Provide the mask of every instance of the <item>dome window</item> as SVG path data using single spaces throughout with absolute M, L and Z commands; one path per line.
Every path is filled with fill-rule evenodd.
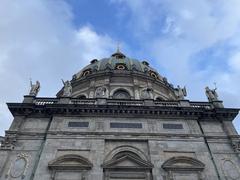
M 157 73 L 153 72 L 154 71 L 149 71 L 150 76 L 154 78 L 158 78 L 158 77 Z
M 82 76 L 86 76 L 90 74 L 91 74 L 91 69 L 86 69 L 88 70 L 83 71 Z
M 97 59 L 93 59 L 93 60 L 89 62 L 92 64 L 93 64 L 99 61 Z
M 121 63 L 122 64 L 118 63 L 120 64 L 117 64 L 115 69 L 120 70 L 126 70 L 127 69 L 126 65 Z
M 144 65 L 149 66 L 149 63 L 146 61 L 142 61 L 142 65 L 143 63 Z

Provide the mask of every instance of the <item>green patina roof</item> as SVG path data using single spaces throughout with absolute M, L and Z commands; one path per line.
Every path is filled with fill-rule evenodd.
M 124 65 L 127 69 L 124 70 L 132 71 L 136 71 L 144 73 L 151 71 L 155 72 L 161 79 L 161 77 L 157 72 L 156 70 L 149 66 L 148 67 L 148 63 L 146 61 L 140 62 L 139 60 L 127 57 L 119 51 L 115 53 L 110 57 L 108 58 L 104 58 L 100 60 L 96 60 L 91 61 L 91 64 L 90 64 L 85 67 L 79 72 L 76 74 L 76 78 L 82 77 L 81 76 L 84 71 L 91 69 L 90 70 L 93 72 L 104 71 L 108 69 L 113 70 L 117 68 L 115 67 L 119 64 L 120 64 Z

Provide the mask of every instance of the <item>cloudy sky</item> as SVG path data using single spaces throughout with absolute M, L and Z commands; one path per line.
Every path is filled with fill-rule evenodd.
M 62 85 L 60 79 L 70 80 L 73 75 L 95 58 L 109 57 L 116 49 L 118 42 L 120 42 L 122 51 L 128 56 L 147 61 L 158 70 L 160 74 L 167 77 L 169 82 L 175 85 L 187 86 L 188 99 L 196 101 L 206 101 L 204 90 L 206 84 L 214 89 L 214 81 L 217 85 L 218 94 L 226 107 L 240 107 L 240 21 L 239 0 L 136 0 L 98 0 L 94 1 L 82 0 L 0 0 L 0 135 L 4 135 L 4 130 L 8 129 L 13 119 L 6 106 L 6 102 L 21 102 L 29 90 L 29 79 L 41 81 L 41 90 L 38 96 L 54 97 Z M 233 122 L 240 133 L 240 118 L 238 118 Z

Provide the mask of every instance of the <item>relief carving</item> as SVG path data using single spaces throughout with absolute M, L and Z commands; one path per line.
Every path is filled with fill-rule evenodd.
M 240 178 L 240 172 L 238 168 L 234 162 L 229 159 L 224 158 L 223 160 L 222 158 L 223 163 L 222 164 L 222 168 L 224 175 L 225 179 L 227 180 L 231 179 L 232 180 L 239 180 Z
M 141 91 L 141 98 L 144 99 L 152 99 L 153 95 L 152 94 L 153 90 L 151 88 L 147 88 Z
M 236 152 L 240 152 L 240 141 L 236 142 L 233 142 L 232 144 L 233 148 Z
M 106 92 L 108 92 L 106 87 L 98 87 L 96 90 L 95 95 L 96 93 L 96 98 L 106 98 L 108 93 Z
M 16 141 L 16 135 L 14 134 L 7 134 L 4 139 L 1 143 L 1 145 L 0 149 L 10 150 L 14 149 L 14 148 L 16 144 L 17 139 Z
M 24 179 L 26 175 L 26 172 L 28 168 L 29 164 L 29 157 L 30 159 L 29 155 L 28 155 L 24 153 L 21 153 L 17 155 L 16 159 L 12 162 L 11 163 L 9 170 L 6 175 L 6 179 L 7 178 L 10 176 L 12 178 L 17 178 L 21 177 L 21 179 Z

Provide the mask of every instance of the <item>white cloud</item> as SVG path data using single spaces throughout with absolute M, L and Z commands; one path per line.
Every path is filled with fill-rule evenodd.
M 1 86 L 0 91 L 0 135 L 4 135 L 4 130 L 8 129 L 12 118 L 4 103 L 9 102 L 21 102 L 24 94 L 27 94 L 29 89 L 29 80 L 30 76 L 34 80 L 40 80 L 42 86 L 39 96 L 54 96 L 62 86 L 60 79 L 71 79 L 72 75 L 77 72 L 92 59 L 97 57 L 100 58 L 109 55 L 112 51 L 115 43 L 111 38 L 106 35 L 98 34 L 88 25 L 75 29 L 72 24 L 72 16 L 71 8 L 63 1 L 50 1 L 46 0 L 38 1 L 27 0 L 21 1 L 0 0 L 0 82 Z
M 189 99 L 202 100 L 206 100 L 204 93 L 204 87 L 207 85 L 213 86 L 213 82 L 217 82 L 220 98 L 223 99 L 226 106 L 236 107 L 240 107 L 239 95 L 240 89 L 240 85 L 238 82 L 240 78 L 239 63 L 240 37 L 239 39 L 240 29 L 240 13 L 239 9 L 240 5 L 240 0 L 215 0 L 211 1 L 205 0 L 198 1 L 188 0 L 175 1 L 167 0 L 151 0 L 147 1 L 141 0 L 117 0 L 113 1 L 123 6 L 127 6 L 131 13 L 130 21 L 131 29 L 134 29 L 139 38 L 141 38 L 142 46 L 146 52 L 150 52 L 160 66 L 164 68 L 167 76 L 173 84 L 178 84 L 187 85 Z M 221 44 L 223 46 L 220 50 L 220 54 L 222 53 L 226 59 L 221 58 L 217 59 L 209 54 L 204 56 L 201 52 L 211 49 L 218 55 L 217 47 Z M 237 128 L 240 132 L 240 121 L 238 119 Z M 201 62 L 197 63 L 197 58 L 202 58 Z

